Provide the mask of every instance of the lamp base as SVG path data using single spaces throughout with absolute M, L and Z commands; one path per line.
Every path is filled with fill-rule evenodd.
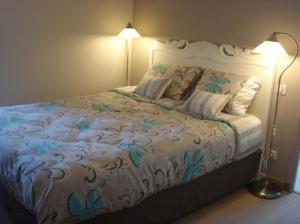
M 277 185 L 271 182 L 266 178 L 262 178 L 264 179 L 256 180 L 248 184 L 248 191 L 254 195 L 260 198 L 267 199 L 276 199 L 282 196 L 283 194 L 281 188 Z

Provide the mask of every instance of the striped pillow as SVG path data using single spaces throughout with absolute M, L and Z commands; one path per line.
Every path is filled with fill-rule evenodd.
M 157 77 L 150 75 L 146 75 L 138 85 L 136 89 L 136 93 L 141 96 L 147 97 L 152 99 L 156 100 L 160 99 L 163 94 L 167 88 L 170 84 L 172 80 L 168 78 L 161 77 Z
M 199 116 L 204 117 L 210 119 L 215 119 L 219 112 L 221 112 L 221 111 L 231 98 L 233 96 L 207 92 L 205 91 L 195 90 L 195 91 L 191 96 L 184 104 L 180 109 L 187 113 L 192 115 L 195 116 Z

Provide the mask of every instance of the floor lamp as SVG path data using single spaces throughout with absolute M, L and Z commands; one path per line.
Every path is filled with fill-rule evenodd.
M 274 139 L 276 135 L 277 119 L 277 115 L 278 111 L 280 90 L 282 78 L 287 69 L 295 62 L 299 52 L 298 49 L 298 44 L 294 37 L 287 33 L 279 32 L 273 32 L 269 38 L 257 47 L 252 51 L 253 53 L 266 54 L 273 57 L 280 56 L 289 56 L 281 45 L 277 38 L 280 35 L 286 36 L 293 40 L 295 44 L 296 51 L 295 55 L 293 59 L 285 68 L 281 73 L 278 80 L 276 92 L 276 96 L 273 122 L 272 127 L 270 142 L 270 146 L 268 148 L 268 153 L 266 169 L 266 174 L 265 178 L 251 182 L 248 186 L 248 190 L 254 195 L 261 198 L 268 199 L 274 199 L 278 198 L 282 196 L 282 191 L 280 187 L 274 183 L 270 181 L 270 160 L 271 152 L 273 145 Z
M 126 73 L 126 84 L 129 85 L 130 85 L 131 78 L 130 74 L 131 72 L 131 43 L 132 39 L 141 37 L 139 33 L 135 30 L 131 23 L 129 22 L 127 26 L 120 32 L 118 36 L 126 39 L 126 60 L 127 64 Z

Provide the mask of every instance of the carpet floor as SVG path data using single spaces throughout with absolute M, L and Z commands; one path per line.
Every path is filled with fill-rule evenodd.
M 176 222 L 176 224 L 242 224 L 300 224 L 300 195 L 293 193 L 287 194 L 280 198 L 275 200 L 265 200 L 253 196 L 244 188 L 243 188 L 204 208 L 200 209 Z
M 276 200 L 265 200 L 257 198 L 248 193 L 246 189 L 243 188 L 230 195 L 204 208 L 200 209 L 181 219 L 173 224 L 239 224 L 298 224 L 300 223 L 300 195 L 296 194 L 287 194 Z M 3 202 L 0 197 L 0 224 L 17 224 L 12 222 L 9 215 L 3 206 Z

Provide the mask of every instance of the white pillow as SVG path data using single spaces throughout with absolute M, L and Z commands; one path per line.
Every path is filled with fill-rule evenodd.
M 216 117 L 221 111 L 231 98 L 233 96 L 229 95 L 217 94 L 199 90 L 195 90 L 193 94 L 190 97 L 185 103 L 183 103 L 185 104 L 178 109 L 182 111 L 195 116 L 199 116 L 204 117 L 210 119 L 215 119 Z
M 261 86 L 261 81 L 254 77 L 250 77 L 245 84 L 233 97 L 229 102 L 225 109 L 225 112 L 236 116 L 245 115 L 249 107 L 253 101 L 255 96 L 259 90 Z
M 169 78 L 159 77 L 160 76 L 156 77 L 151 75 L 146 75 L 138 85 L 136 89 L 136 93 L 141 96 L 147 97 L 152 99 L 156 100 L 160 99 L 163 94 L 172 81 L 173 80 Z

